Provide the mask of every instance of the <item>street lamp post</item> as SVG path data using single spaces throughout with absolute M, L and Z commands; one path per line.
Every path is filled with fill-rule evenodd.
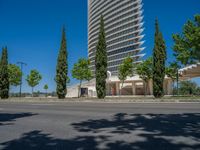
M 23 66 L 27 66 L 27 64 L 23 62 L 18 62 L 16 63 L 20 65 L 20 68 L 22 73 L 20 85 L 20 89 L 19 94 L 20 92 L 20 98 L 22 95 L 22 83 L 23 77 L 22 79 L 23 75 Z
M 177 68 L 177 95 L 179 95 L 179 72 Z

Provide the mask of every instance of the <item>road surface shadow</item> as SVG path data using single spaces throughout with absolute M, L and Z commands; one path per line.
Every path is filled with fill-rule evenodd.
M 118 136 L 118 137 L 122 136 L 121 140 L 113 142 L 107 144 L 108 149 L 112 149 L 115 150 L 119 149 L 142 150 L 200 150 L 200 114 L 144 114 L 146 115 L 138 114 L 133 114 L 119 113 L 114 115 L 112 119 L 89 120 L 78 123 L 71 124 L 77 131 L 90 134 L 98 134 L 105 133 L 110 134 L 113 136 Z M 123 139 L 123 135 L 128 135 L 132 135 L 131 142 L 126 142 L 126 139 Z M 138 137 L 138 139 L 143 139 L 142 141 L 136 142 Z
M 96 137 L 90 136 L 77 137 L 73 139 L 67 140 L 53 138 L 50 134 L 42 133 L 42 131 L 41 131 L 36 130 L 31 132 L 23 134 L 23 136 L 19 139 L 13 140 L 5 143 L 1 143 L 0 145 L 4 146 L 3 150 L 97 150 L 96 146 L 99 144 L 94 139 L 98 137 Z M 101 136 L 103 137 L 99 137 L 100 138 L 103 140 L 107 137 Z
M 13 122 L 17 120 L 16 119 L 28 117 L 30 117 L 38 114 L 30 113 L 0 113 L 0 126 L 5 125 L 13 125 Z
M 69 139 L 62 139 L 54 138 L 53 135 L 47 134 L 37 130 L 27 133 L 23 134 L 21 138 L 2 143 L 0 145 L 3 146 L 3 150 L 100 150 L 98 149 L 106 150 L 200 150 L 200 114 L 148 114 L 144 115 L 138 114 L 126 114 L 120 113 L 114 115 L 111 119 L 107 119 L 87 120 L 82 122 L 76 123 L 71 124 L 76 131 L 80 133 L 77 137 Z

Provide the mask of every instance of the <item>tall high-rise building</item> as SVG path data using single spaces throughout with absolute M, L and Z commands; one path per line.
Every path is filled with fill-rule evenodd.
M 94 73 L 95 69 L 95 57 L 96 47 L 98 40 L 99 26 L 100 21 L 100 17 L 102 14 L 104 18 L 106 37 L 107 45 L 108 65 L 108 69 L 113 75 L 117 75 L 119 66 L 125 58 L 129 56 L 134 59 L 134 63 L 138 63 L 144 55 L 140 52 L 145 49 L 141 45 L 145 42 L 141 40 L 144 36 L 142 34 L 143 30 L 143 19 L 142 0 L 88 0 L 88 55 L 91 62 L 91 68 Z

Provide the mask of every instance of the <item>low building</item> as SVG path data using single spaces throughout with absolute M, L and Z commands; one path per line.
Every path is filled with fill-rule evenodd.
M 144 83 L 142 79 L 141 80 L 138 75 L 131 77 L 130 78 L 129 76 L 123 85 L 123 89 L 122 86 L 122 84 L 118 77 L 116 76 L 112 76 L 108 77 L 106 87 L 106 95 L 109 96 L 121 96 L 119 95 L 128 96 L 137 96 L 144 95 L 145 93 L 145 88 Z M 88 82 L 85 82 L 83 83 L 81 89 L 80 96 L 87 97 L 96 97 L 97 95 L 96 90 L 96 86 L 95 79 L 92 80 Z M 165 95 L 172 95 L 172 83 L 171 79 L 166 77 L 164 83 Z M 68 93 L 66 97 L 78 97 L 78 92 L 79 86 L 78 84 L 68 88 Z M 146 87 L 146 94 L 149 95 L 153 95 L 153 82 L 151 81 L 149 81 Z

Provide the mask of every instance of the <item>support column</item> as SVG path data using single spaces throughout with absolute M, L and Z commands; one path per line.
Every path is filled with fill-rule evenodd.
M 172 81 L 170 80 L 168 80 L 167 83 L 167 94 L 169 95 L 173 95 L 172 85 Z
M 106 93 L 108 97 L 109 95 L 110 97 L 111 93 L 110 83 L 107 83 L 106 86 Z
M 116 95 L 119 95 L 120 91 L 119 92 L 120 88 L 120 85 L 117 81 L 116 83 Z
M 168 82 L 165 78 L 163 85 L 164 91 L 164 95 L 168 95 Z
M 153 81 L 151 79 L 149 82 L 149 86 L 148 84 L 149 88 L 149 94 L 152 95 L 153 95 Z
M 133 95 L 136 95 L 136 91 L 135 82 L 133 82 L 132 85 L 132 89 Z

